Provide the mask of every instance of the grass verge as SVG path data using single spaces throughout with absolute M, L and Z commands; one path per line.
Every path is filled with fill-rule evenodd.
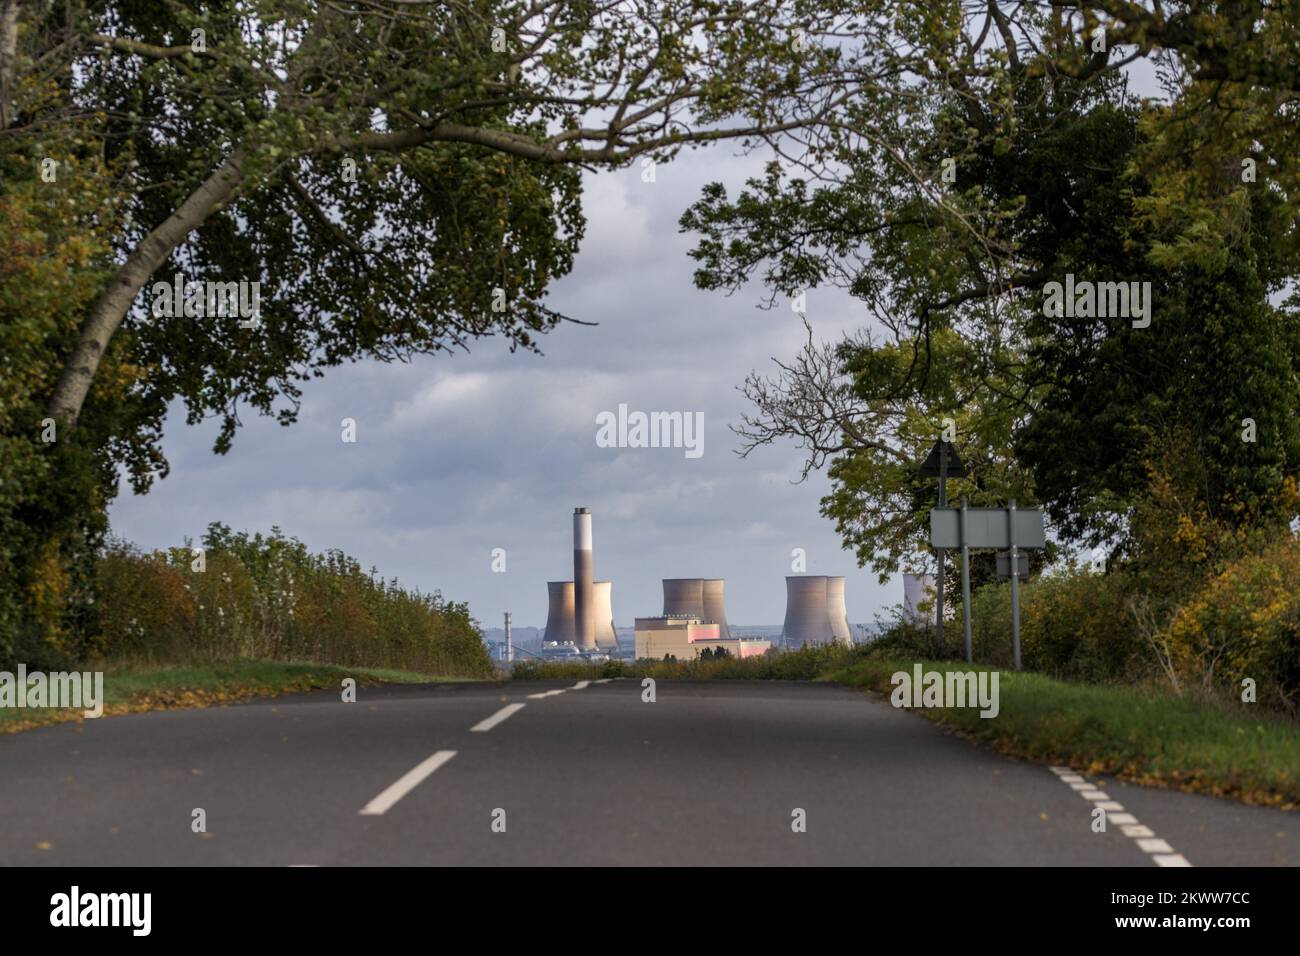
M 1300 809 L 1300 727 L 1265 713 L 1252 717 L 1217 704 L 1133 687 L 1068 683 L 1031 673 L 1000 671 L 1000 712 L 996 718 L 981 718 L 977 709 L 937 708 L 919 709 L 920 714 L 963 736 L 1015 756 L 1072 767 L 1093 775 L 1103 774 L 1139 784 L 1204 793 L 1282 809 Z M 889 694 L 893 689 L 890 676 L 897 671 L 912 671 L 914 660 L 865 659 L 825 673 L 821 679 Z M 991 670 L 954 662 L 923 662 L 925 670 Z
M 430 675 L 407 671 L 384 669 L 350 668 L 310 663 L 254 660 L 241 660 L 190 665 L 158 667 L 120 665 L 104 669 L 104 716 L 147 711 L 218 706 L 252 698 L 329 689 L 341 692 L 343 678 L 352 677 L 361 686 L 389 683 L 417 683 L 473 679 Z M 81 709 L 34 709 L 6 707 L 0 710 L 0 733 L 14 732 L 55 723 L 84 720 Z

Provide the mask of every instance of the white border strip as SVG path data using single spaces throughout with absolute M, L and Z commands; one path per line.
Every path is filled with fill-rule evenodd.
M 1083 776 L 1064 766 L 1053 766 L 1048 769 L 1074 791 L 1104 811 L 1107 822 L 1120 825 L 1122 834 L 1136 842 L 1140 850 L 1150 856 L 1158 867 L 1192 867 L 1183 855 L 1175 853 L 1166 841 L 1157 837 L 1148 827 L 1141 825 L 1133 815 L 1125 812 L 1122 804 L 1112 800 L 1099 787 L 1085 781 Z

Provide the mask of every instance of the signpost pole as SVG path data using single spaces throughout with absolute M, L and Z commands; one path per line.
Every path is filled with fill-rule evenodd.
M 944 626 L 945 578 L 945 565 L 946 549 L 937 547 L 936 551 L 938 560 L 936 604 L 936 637 L 937 657 L 942 659 L 944 648 L 943 630 Z M 940 452 L 939 508 L 947 507 L 946 486 L 948 464 L 947 443 L 941 439 Z
M 963 625 L 965 658 L 968 663 L 973 661 L 972 653 L 970 577 L 969 561 L 970 553 L 967 535 L 966 522 L 967 500 L 963 495 L 961 502 L 959 528 L 959 538 L 962 559 L 961 580 L 963 608 Z
M 1016 500 L 1012 499 L 1009 503 L 1008 512 L 1008 534 L 1010 561 L 1012 619 L 1013 664 L 1016 671 L 1021 670 L 1020 619 L 1019 573 L 1019 561 L 1015 535 Z

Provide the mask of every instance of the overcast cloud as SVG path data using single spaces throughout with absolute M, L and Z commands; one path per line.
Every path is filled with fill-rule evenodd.
M 146 547 L 175 546 L 218 520 L 240 530 L 265 531 L 275 524 L 316 550 L 339 548 L 405 584 L 466 601 L 483 626 L 497 626 L 508 608 L 518 626 L 545 624 L 546 581 L 571 578 L 571 512 L 576 505 L 593 509 L 596 578 L 612 580 L 616 624 L 662 611 L 661 577 L 725 577 L 729 620 L 738 624 L 780 624 L 793 547 L 806 549 L 809 573 L 845 574 L 850 620 L 868 623 L 879 609 L 902 600 L 899 580 L 883 588 L 843 550 L 831 523 L 819 515 L 819 500 L 829 486 L 822 474 L 793 486 L 802 459 L 793 446 L 761 449 L 744 461 L 735 456 L 736 437 L 729 429 L 747 407 L 737 388 L 749 371 L 797 352 L 804 330 L 789 307 L 762 311 L 763 288 L 754 285 L 731 297 L 693 288 L 692 236 L 677 234 L 677 219 L 708 180 L 720 179 L 733 189 L 758 170 L 763 157 L 740 158 L 724 147 L 688 153 L 657 170 L 656 183 L 642 183 L 640 168 L 589 176 L 584 201 L 590 227 L 573 273 L 554 286 L 550 304 L 569 315 L 601 323 L 594 329 L 567 324 L 542 339 L 545 355 L 510 354 L 501 340 L 482 340 L 470 355 L 423 357 L 409 365 L 366 363 L 334 370 L 306 386 L 299 423 L 286 429 L 269 419 L 249 417 L 226 457 L 211 454 L 215 426 L 186 427 L 182 413 L 171 415 L 164 445 L 173 473 L 142 498 L 125 488 L 110 512 L 115 533 Z M 703 456 L 687 459 L 682 449 L 598 448 L 596 415 L 622 403 L 634 410 L 704 412 Z M 833 290 L 815 290 L 808 295 L 808 315 L 818 337 L 834 337 L 866 320 L 856 302 Z M 357 443 L 340 441 L 340 420 L 357 420 Z M 506 549 L 507 571 L 492 573 L 492 549 Z

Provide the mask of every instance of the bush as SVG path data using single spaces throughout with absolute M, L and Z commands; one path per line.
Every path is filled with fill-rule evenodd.
M 1127 603 L 1131 584 L 1123 572 L 1097 573 L 1072 564 L 1020 584 L 1022 667 L 1061 678 L 1089 681 L 1130 680 L 1134 675 L 1155 670 Z M 976 663 L 1010 668 L 1012 661 L 1010 582 L 986 585 L 973 592 L 971 600 L 972 653 Z M 937 656 L 932 627 L 895 616 L 872 645 L 872 653 L 929 659 Z M 943 658 L 956 659 L 964 657 L 964 640 L 960 604 L 953 619 L 945 620 Z
M 356 561 L 336 551 L 318 556 L 274 528 L 270 536 L 237 534 L 215 523 L 205 535 L 201 570 L 195 569 L 195 552 L 188 547 L 143 554 L 118 541 L 107 546 L 98 563 L 103 655 L 109 658 L 162 664 L 234 659 L 299 660 L 358 667 L 407 669 L 430 674 L 489 675 L 493 669 L 480 633 L 465 604 L 444 601 L 439 593 L 409 592 L 363 571 Z
M 1175 681 L 1182 686 L 1240 696 L 1244 679 L 1255 681 L 1258 702 L 1275 706 L 1294 715 L 1300 708 L 1300 538 L 1291 533 L 1260 552 L 1235 561 L 1209 582 L 1202 593 L 1179 609 L 1168 628 L 1168 651 Z

